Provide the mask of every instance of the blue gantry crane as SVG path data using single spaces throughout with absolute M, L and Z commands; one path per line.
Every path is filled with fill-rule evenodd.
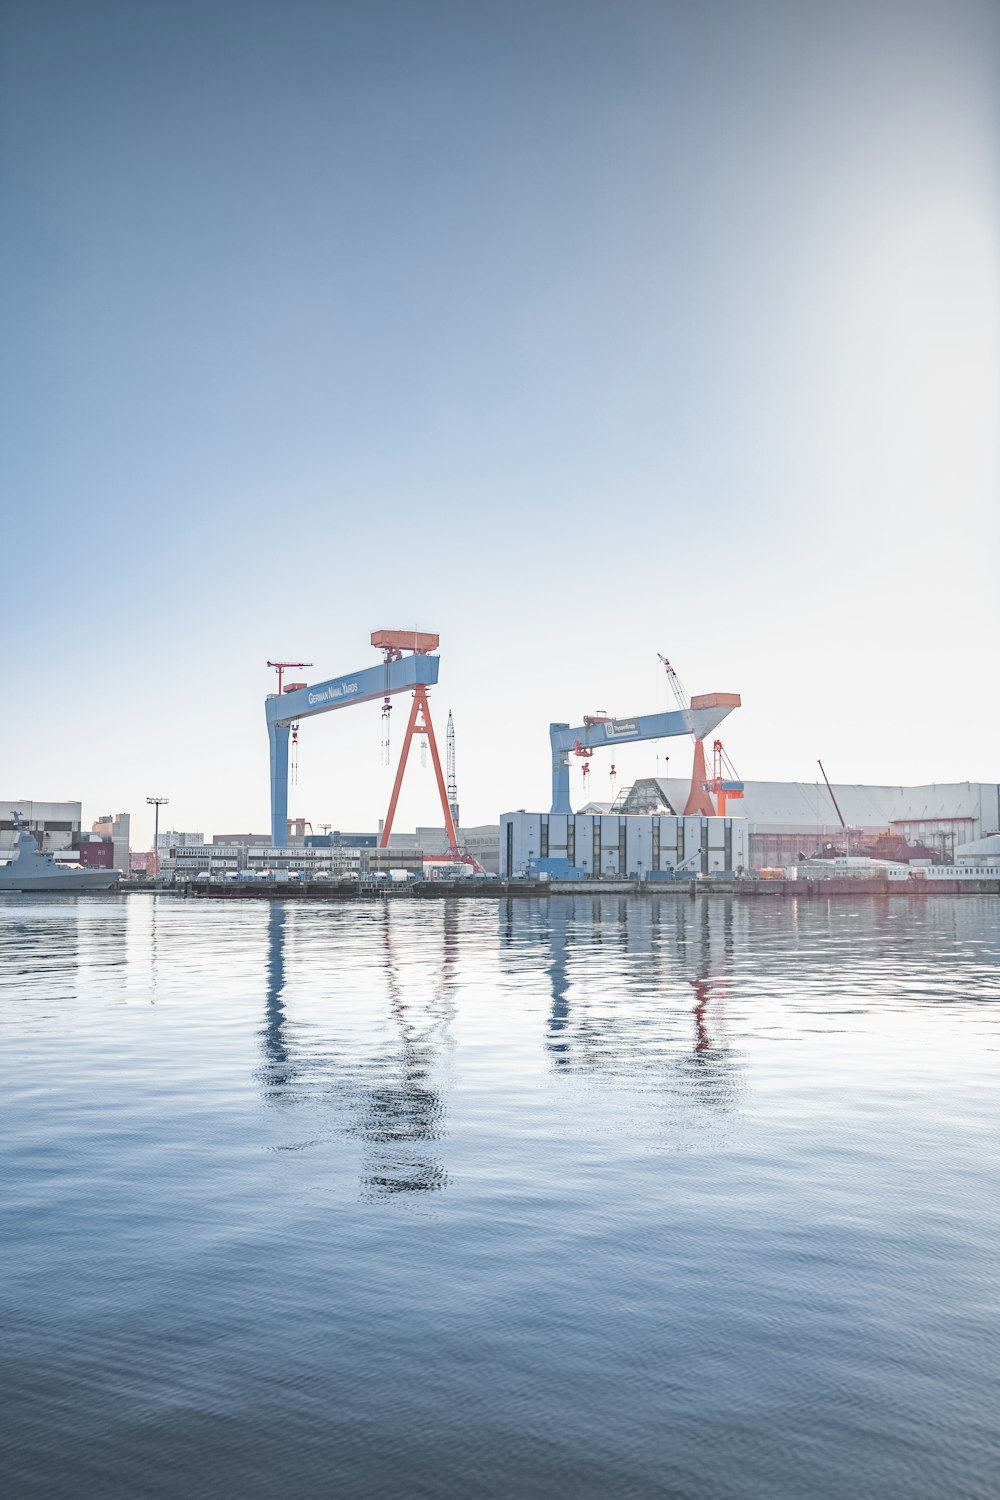
M 586 719 L 582 725 L 574 727 L 564 723 L 550 723 L 550 736 L 552 776 L 552 814 L 571 814 L 569 758 L 571 754 L 587 755 L 597 748 L 613 748 L 624 743 L 676 737 L 693 736 L 697 745 L 741 702 L 739 693 L 711 693 L 693 697 L 685 710 L 624 718 L 613 718 L 601 714 Z
M 439 646 L 439 636 L 423 631 L 373 631 L 370 643 L 383 652 L 383 662 L 357 672 L 310 685 L 297 682 L 282 685 L 282 690 L 267 697 L 265 704 L 270 750 L 270 800 L 272 844 L 283 848 L 288 842 L 289 739 L 302 719 L 365 702 L 383 700 L 383 718 L 387 723 L 391 696 L 411 691 L 414 701 L 405 734 L 402 754 L 382 838 L 386 847 L 412 736 L 425 734 L 430 742 L 451 850 L 458 847 L 427 706 L 427 689 L 437 683 L 441 659 L 432 653 Z M 307 663 L 268 663 L 283 668 Z

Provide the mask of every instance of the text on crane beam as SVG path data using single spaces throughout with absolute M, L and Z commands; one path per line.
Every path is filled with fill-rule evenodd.
M 356 694 L 359 690 L 357 680 L 343 680 L 336 683 L 329 684 L 322 689 L 310 690 L 308 694 L 308 706 L 316 706 L 326 703 L 332 703 Z

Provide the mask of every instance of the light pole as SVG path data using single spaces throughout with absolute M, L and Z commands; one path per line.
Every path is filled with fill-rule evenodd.
M 160 806 L 169 803 L 169 797 L 146 797 L 147 804 L 154 806 L 154 878 L 158 878 L 159 870 L 158 827 Z

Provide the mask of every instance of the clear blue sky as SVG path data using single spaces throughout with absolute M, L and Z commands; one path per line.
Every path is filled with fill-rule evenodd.
M 266 828 L 265 659 L 311 659 L 317 678 L 370 663 L 373 627 L 416 624 L 442 633 L 438 726 L 455 710 L 464 821 L 492 821 L 506 807 L 547 805 L 549 719 L 655 710 L 667 701 L 657 650 L 672 657 L 691 691 L 740 690 L 726 745 L 744 776 L 813 779 L 818 754 L 835 780 L 996 779 L 1000 723 L 995 679 L 1000 395 L 1000 6 L 968 0 L 803 4 L 798 0 L 660 3 L 365 3 L 8 0 L 2 11 L 3 452 L 7 558 L 2 641 L 9 689 L 0 781 L 3 796 L 82 797 L 86 814 L 130 809 L 143 839 L 147 793 L 170 795 L 169 825 L 217 831 Z M 292 811 L 345 828 L 373 826 L 388 796 L 375 706 L 308 723 Z M 438 820 L 429 772 L 415 775 L 397 826 Z M 657 769 L 651 746 L 618 757 L 625 778 Z M 605 795 L 606 768 L 595 760 L 591 795 Z M 686 771 L 689 751 L 673 745 L 671 772 Z

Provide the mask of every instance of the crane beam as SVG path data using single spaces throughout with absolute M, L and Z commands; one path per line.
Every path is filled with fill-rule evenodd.
M 737 694 L 707 695 L 713 700 L 710 706 L 700 707 L 691 706 L 685 710 L 627 718 L 598 720 L 575 727 L 560 723 L 550 723 L 550 741 L 552 756 L 552 814 L 571 814 L 569 756 L 578 746 L 585 750 L 627 743 L 685 736 L 694 733 L 699 740 L 713 731 L 740 701 Z
M 271 694 L 266 701 L 267 725 L 288 725 L 308 717 L 372 700 L 420 686 L 431 686 L 437 684 L 441 658 L 429 655 L 409 655 L 397 660 L 363 669 L 353 674 L 328 680 L 279 696 Z

